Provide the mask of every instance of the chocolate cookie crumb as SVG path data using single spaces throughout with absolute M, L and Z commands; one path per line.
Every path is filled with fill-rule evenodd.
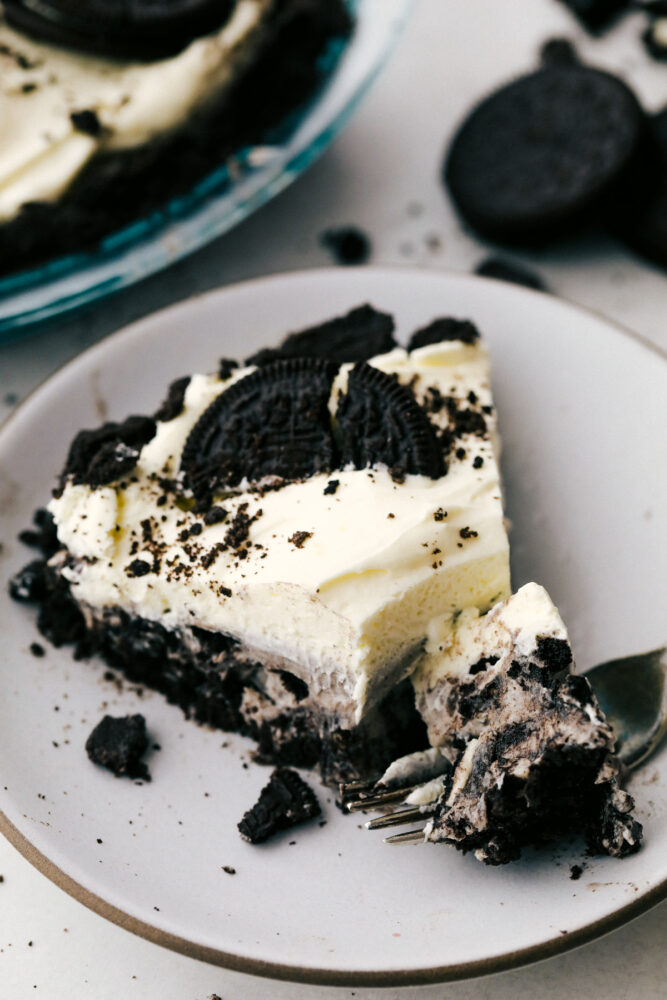
M 204 523 L 209 526 L 222 523 L 228 518 L 228 511 L 221 506 L 215 505 L 206 512 L 204 516 Z
M 185 376 L 175 380 L 169 385 L 166 397 L 154 415 L 154 419 L 158 421 L 165 422 L 172 420 L 181 415 L 184 407 L 184 397 L 191 380 L 190 376 Z
M 335 494 L 340 484 L 340 481 L 336 479 L 331 479 L 327 484 L 323 491 L 323 495 L 331 495 Z
M 320 237 L 321 244 L 331 252 L 336 262 L 342 265 L 356 265 L 365 263 L 369 259 L 371 252 L 371 243 L 369 237 L 354 225 L 326 230 Z
M 147 562 L 141 559 L 136 559 L 129 563 L 125 570 L 126 574 L 131 577 L 141 577 L 151 572 L 151 565 Z
M 408 344 L 408 350 L 411 351 L 417 348 L 445 341 L 452 341 L 459 340 L 466 344 L 472 345 L 476 343 L 480 336 L 478 329 L 471 321 L 452 317 L 441 317 L 434 320 L 429 324 L 413 333 Z
M 579 62 L 578 54 L 573 44 L 568 38 L 551 38 L 544 42 L 540 50 L 540 61 L 544 66 L 561 65 L 571 65 Z
M 223 865 L 222 870 L 226 873 L 230 875 L 234 875 L 236 874 L 236 870 L 234 867 L 227 865 Z
M 570 879 L 575 881 L 580 879 L 580 878 L 583 873 L 583 867 L 576 864 L 570 867 Z
M 305 543 L 313 534 L 313 532 L 301 531 L 297 531 L 287 540 L 297 548 L 301 549 Z
M 234 371 L 239 368 L 239 363 L 237 360 L 226 358 L 222 358 L 219 360 L 218 371 L 218 376 L 221 380 L 225 381 L 229 379 Z
M 30 651 L 32 655 L 36 657 L 41 658 L 45 656 L 45 650 L 43 646 L 37 642 L 33 642 L 30 646 Z
M 263 842 L 279 831 L 304 822 L 321 814 L 320 806 L 313 791 L 294 770 L 286 768 L 277 768 L 272 774 L 268 784 L 263 789 L 257 802 L 244 816 L 237 826 L 243 839 L 255 844 Z
M 474 530 L 467 526 L 461 528 L 459 534 L 462 539 L 467 539 L 475 537 L 478 537 L 478 532 Z
M 88 757 L 91 761 L 108 769 L 117 776 L 126 776 L 133 779 L 151 780 L 147 765 L 140 760 L 148 747 L 145 718 L 140 713 L 131 716 L 119 717 L 105 716 L 91 732 L 85 744 Z
M 77 111 L 70 113 L 70 119 L 75 129 L 80 132 L 94 137 L 98 137 L 103 133 L 104 129 L 95 111 L 88 109 Z

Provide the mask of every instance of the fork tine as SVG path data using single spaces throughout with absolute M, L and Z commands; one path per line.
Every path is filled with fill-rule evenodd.
M 420 830 L 412 831 L 408 831 L 385 838 L 384 839 L 384 843 L 395 845 L 420 844 L 424 843 L 424 827 Z
M 396 789 L 380 793 L 376 795 L 352 800 L 348 802 L 344 802 L 345 811 L 352 812 L 375 808 L 387 804 L 400 801 L 406 797 L 416 786 L 412 786 L 406 788 Z
M 404 824 L 416 822 L 425 818 L 425 813 L 421 808 L 415 807 L 396 811 L 369 821 L 365 825 L 370 830 L 381 829 Z

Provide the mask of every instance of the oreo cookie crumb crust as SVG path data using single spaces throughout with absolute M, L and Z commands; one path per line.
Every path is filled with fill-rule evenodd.
M 58 202 L 27 202 L 15 218 L 0 226 L 0 258 L 3 275 L 37 266 L 45 261 L 75 253 L 94 251 L 104 237 L 164 209 L 172 198 L 187 195 L 201 179 L 220 167 L 237 149 L 266 140 L 267 133 L 308 100 L 322 82 L 320 58 L 333 40 L 349 37 L 353 24 L 344 0 L 282 0 L 272 8 L 266 27 L 266 41 L 258 57 L 222 100 L 214 101 L 193 115 L 181 129 L 134 149 L 106 153 L 94 158 Z
M 326 359 L 341 364 L 367 360 L 376 355 L 386 353 L 397 346 L 394 336 L 394 321 L 392 316 L 374 309 L 371 305 L 365 304 L 352 310 L 346 314 L 294 333 L 289 334 L 278 348 L 265 348 L 245 360 L 246 365 L 263 365 L 282 358 L 309 357 Z
M 541 291 L 547 291 L 547 287 L 541 276 L 534 271 L 523 266 L 499 257 L 487 257 L 475 267 L 475 273 L 481 276 L 489 277 Z
M 286 768 L 278 768 L 272 774 L 268 784 L 264 787 L 257 802 L 243 817 L 237 826 L 243 839 L 253 844 L 258 844 L 264 842 L 279 832 L 317 817 L 321 814 L 321 808 L 313 791 L 303 780 L 296 771 Z
M 371 254 L 371 242 L 366 233 L 356 227 L 350 226 L 326 230 L 319 239 L 322 245 L 330 251 L 336 262 L 342 265 L 359 265 L 367 262 Z
M 151 780 L 147 766 L 141 759 L 148 748 L 148 739 L 144 715 L 139 714 L 122 717 L 105 716 L 91 732 L 86 742 L 86 752 L 92 762 L 106 768 L 116 775 L 147 781 Z
M 461 215 L 481 235 L 500 242 L 531 245 L 566 234 L 610 210 L 631 173 L 647 132 L 647 120 L 634 94 L 618 77 L 581 65 L 551 65 L 511 82 L 482 101 L 469 115 L 452 141 L 443 170 L 444 180 Z

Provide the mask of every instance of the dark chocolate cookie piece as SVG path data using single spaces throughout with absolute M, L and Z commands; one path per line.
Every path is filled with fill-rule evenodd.
M 393 316 L 374 309 L 369 303 L 352 310 L 348 313 L 312 327 L 290 334 L 278 348 L 265 349 L 246 359 L 246 364 L 263 365 L 280 358 L 291 357 L 311 357 L 324 358 L 340 364 L 366 360 L 376 355 L 388 352 L 396 346 Z
M 466 344 L 471 345 L 475 344 L 480 336 L 478 329 L 471 321 L 452 317 L 438 317 L 426 326 L 415 331 L 410 338 L 408 345 L 408 351 L 445 341 L 461 341 Z
M 278 832 L 316 817 L 321 813 L 320 806 L 314 793 L 297 772 L 288 768 L 278 768 L 272 774 L 268 784 L 262 789 L 258 801 L 243 817 L 237 826 L 243 839 L 255 844 L 263 842 Z
M 315 358 L 298 358 L 273 362 L 248 375 L 220 394 L 199 419 L 186 441 L 181 460 L 187 483 L 199 501 L 217 489 L 237 485 L 244 477 L 253 482 L 270 475 L 292 481 L 337 467 L 337 452 L 332 432 L 328 403 L 336 366 L 330 362 Z
M 421 474 L 435 479 L 444 473 L 444 464 L 441 451 L 434 429 L 422 407 L 418 404 L 411 391 L 389 375 L 361 361 L 349 372 L 347 392 L 340 397 L 336 412 L 337 427 L 340 443 L 342 467 L 350 464 L 359 469 L 384 463 L 399 480 L 406 474 Z
M 647 130 L 647 120 L 636 98 L 623 81 L 607 73 L 584 66 L 550 66 L 513 81 L 482 101 L 462 124 L 451 145 L 444 168 L 444 179 L 463 218 L 482 235 L 502 242 L 535 244 L 571 231 L 602 212 L 615 200 L 628 172 L 632 170 Z
M 342 265 L 357 265 L 365 263 L 369 259 L 371 252 L 371 243 L 369 237 L 361 230 L 354 226 L 327 229 L 320 238 L 322 245 L 329 250 L 336 262 Z
M 235 6 L 235 0 L 118 0 L 5 0 L 3 7 L 8 23 L 19 30 L 39 39 L 87 52 L 127 59 L 152 60 L 174 55 L 183 49 L 195 38 L 211 32 L 220 27 L 228 20 Z
M 626 195 L 610 223 L 611 230 L 639 254 L 662 267 L 667 269 L 667 108 L 658 114 L 651 120 L 652 145 L 646 147 L 646 165 L 648 170 L 655 169 L 655 182 L 647 182 L 645 174 L 638 177 L 636 183 L 628 187 Z
M 540 60 L 543 66 L 564 65 L 572 65 L 579 63 L 579 58 L 576 50 L 573 44 L 569 39 L 560 37 L 554 37 L 546 40 L 542 45 L 540 51 Z
M 66 464 L 61 476 L 61 482 L 70 476 L 75 484 L 87 484 L 93 488 L 108 484 L 131 472 L 135 466 L 141 448 L 154 437 L 156 430 L 155 419 L 145 416 L 130 416 L 121 423 L 109 422 L 94 430 L 83 430 L 78 433 L 71 444 Z
M 105 716 L 91 732 L 86 742 L 86 752 L 91 761 L 112 771 L 115 775 L 150 781 L 147 765 L 140 760 L 148 747 L 148 739 L 144 715 L 138 714 L 129 716 L 121 717 Z
M 487 257 L 475 267 L 475 273 L 481 276 L 489 277 L 541 291 L 546 291 L 547 287 L 541 276 L 534 271 L 516 263 L 500 257 Z
M 154 415 L 155 420 L 163 422 L 169 421 L 176 418 L 182 413 L 184 404 L 184 397 L 191 379 L 189 375 L 175 380 L 169 385 L 167 395 Z
M 583 25 L 591 31 L 597 32 L 605 28 L 622 12 L 628 10 L 631 0 L 561 0 L 577 17 Z

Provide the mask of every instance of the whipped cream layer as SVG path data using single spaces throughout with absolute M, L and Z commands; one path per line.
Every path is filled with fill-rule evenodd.
M 457 618 L 453 629 L 448 621 L 432 623 L 425 651 L 412 676 L 417 706 L 428 727 L 430 743 L 434 746 L 444 745 L 449 737 L 458 733 L 457 723 L 451 713 L 451 693 L 454 687 L 467 682 L 483 671 L 485 678 L 503 675 L 515 661 L 527 665 L 534 656 L 539 639 L 556 639 L 568 642 L 567 630 L 558 611 L 545 589 L 536 583 L 527 583 L 507 600 L 497 605 L 484 615 L 476 607 L 467 607 Z M 508 696 L 506 709 L 512 711 L 512 699 Z M 477 721 L 483 729 L 483 719 Z
M 0 15 L 0 221 L 10 220 L 26 202 L 57 200 L 94 154 L 142 145 L 184 123 L 194 110 L 224 91 L 251 60 L 262 40 L 265 19 L 275 0 L 239 0 L 230 18 L 218 32 L 194 40 L 176 56 L 150 63 L 117 61 L 78 53 L 32 39 L 11 29 Z M 95 113 L 102 129 L 94 136 L 77 130 L 70 115 L 86 110 Z
M 76 599 L 91 610 L 118 607 L 173 629 L 194 626 L 232 635 L 264 655 L 285 658 L 324 708 L 335 709 L 340 725 L 354 725 L 411 667 L 434 620 L 450 622 L 465 607 L 487 608 L 510 593 L 508 542 L 504 526 L 487 353 L 483 346 L 449 342 L 408 352 L 400 348 L 369 362 L 410 387 L 420 402 L 439 393 L 484 415 L 488 431 L 485 437 L 465 432 L 456 443 L 447 473 L 436 480 L 413 474 L 396 483 L 385 467 L 332 471 L 261 494 L 248 488 L 225 494 L 218 502 L 228 514 L 224 523 L 209 524 L 188 508 L 188 494 L 166 493 L 157 479 L 177 476 L 184 442 L 199 417 L 219 393 L 254 369 L 241 369 L 223 383 L 217 376 L 195 375 L 189 383 L 181 416 L 158 425 L 157 435 L 142 450 L 131 481 L 98 489 L 70 483 L 50 505 L 61 541 L 71 556 L 62 570 Z M 221 549 L 238 518 L 249 519 L 247 554 L 241 559 L 234 548 Z M 139 558 L 153 568 L 141 576 L 132 575 L 130 564 Z M 444 428 L 449 423 L 445 405 L 430 418 Z M 346 381 L 344 365 L 332 391 L 332 400 Z

